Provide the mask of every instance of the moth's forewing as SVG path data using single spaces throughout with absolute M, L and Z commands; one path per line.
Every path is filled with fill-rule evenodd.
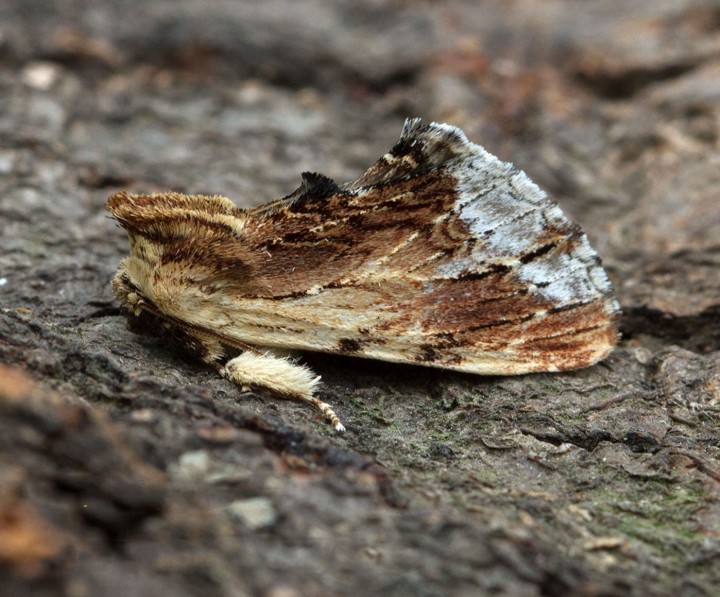
M 225 343 L 313 350 L 443 367 L 485 374 L 505 374 L 570 369 L 589 365 L 605 357 L 617 341 L 615 320 L 618 309 L 605 272 L 583 233 L 526 176 L 471 142 L 455 127 L 408 121 L 398 144 L 355 182 L 339 187 L 322 175 L 304 175 L 303 186 L 290 196 L 253 210 L 238 210 L 225 198 L 175 195 L 115 195 L 107 205 L 131 236 L 131 256 L 123 263 L 117 288 L 142 296 L 159 315 L 220 338 Z

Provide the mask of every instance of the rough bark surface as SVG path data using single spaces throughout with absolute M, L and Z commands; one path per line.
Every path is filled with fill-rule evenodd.
M 720 6 L 712 0 L 504 0 L 462 3 L 314 0 L 308 2 L 0 0 L 0 595 L 174 595 L 544 595 L 713 595 L 720 584 L 720 154 Z M 302 170 L 320 171 L 340 181 L 352 179 L 395 142 L 405 115 L 456 123 L 474 140 L 528 172 L 587 232 L 614 280 L 623 310 L 623 342 L 605 363 L 574 373 L 496 379 L 313 354 L 305 358 L 325 380 L 320 397 L 334 403 L 350 430 L 341 437 L 303 405 L 241 391 L 200 366 L 181 360 L 160 342 L 130 334 L 107 285 L 128 242 L 104 211 L 104 199 L 116 189 L 218 193 L 249 207 L 294 190 Z

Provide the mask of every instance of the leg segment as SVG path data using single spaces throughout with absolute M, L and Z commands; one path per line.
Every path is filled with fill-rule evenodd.
M 330 405 L 314 397 L 313 392 L 320 380 L 320 376 L 315 376 L 310 369 L 302 365 L 298 365 L 288 358 L 274 355 L 269 351 L 261 353 L 255 350 L 247 350 L 240 355 L 228 361 L 224 367 L 220 368 L 221 375 L 237 384 L 242 385 L 265 388 L 280 395 L 297 399 L 310 404 L 322 412 L 325 417 L 331 422 L 336 431 L 343 432 L 345 428 Z

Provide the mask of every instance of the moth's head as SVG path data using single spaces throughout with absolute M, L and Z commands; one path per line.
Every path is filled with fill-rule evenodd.
M 149 301 L 144 295 L 139 285 L 132 278 L 126 267 L 128 259 L 122 262 L 111 283 L 114 294 L 121 303 L 123 308 L 130 314 L 136 316 L 140 316 L 144 309 L 150 307 Z
M 126 326 L 128 330 L 139 335 L 159 336 L 167 332 L 168 322 L 160 314 L 154 304 L 141 294 L 140 289 L 135 285 L 126 269 L 123 262 L 111 283 L 112 289 L 119 300 L 126 316 Z
M 107 208 L 128 235 L 131 253 L 122 262 L 112 284 L 115 294 L 129 312 L 137 314 L 143 311 L 171 317 L 176 316 L 185 308 L 187 300 L 198 294 L 247 279 L 249 258 L 244 246 L 246 216 L 244 210 L 238 208 L 226 198 L 214 196 L 186 195 L 171 193 L 140 195 L 118 192 L 108 199 Z
M 152 295 L 153 275 L 160 261 L 162 249 L 154 239 L 157 235 L 152 231 L 157 227 L 167 208 L 162 206 L 153 195 L 134 195 L 122 191 L 109 197 L 106 207 L 128 235 L 130 250 L 130 255 L 121 261 L 119 268 L 111 283 L 113 291 L 128 313 L 138 316 L 145 310 L 152 310 L 150 299 Z

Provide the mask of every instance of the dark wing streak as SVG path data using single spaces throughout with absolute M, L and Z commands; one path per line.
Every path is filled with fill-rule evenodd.
M 551 334 L 544 336 L 537 336 L 528 338 L 523 341 L 523 344 L 541 343 L 542 341 L 567 337 L 569 338 L 591 332 L 607 328 L 607 323 L 602 323 L 575 329 L 568 331 L 555 334 Z
M 252 209 L 248 212 L 251 217 L 261 218 L 277 213 L 286 208 L 303 206 L 327 199 L 331 196 L 340 192 L 340 188 L 333 180 L 326 176 L 318 173 L 305 172 L 301 174 L 301 184 L 295 191 L 284 197 L 270 202 Z

